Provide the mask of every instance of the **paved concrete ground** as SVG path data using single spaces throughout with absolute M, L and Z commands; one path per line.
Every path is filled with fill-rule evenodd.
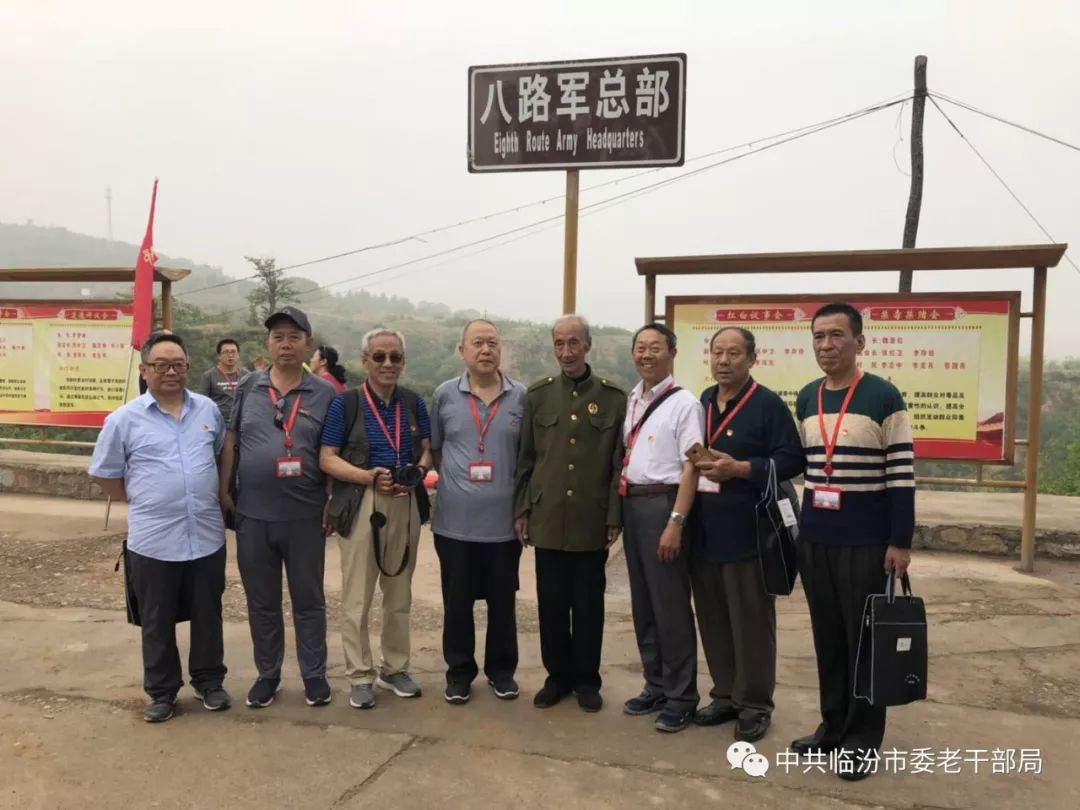
M 1080 775 L 1073 761 L 1080 735 L 1080 562 L 1042 562 L 1034 575 L 1020 574 L 1008 560 L 931 552 L 917 554 L 912 576 L 917 590 L 927 601 L 931 624 L 930 700 L 892 711 L 884 748 L 933 750 L 936 773 L 883 773 L 854 785 L 830 775 L 776 767 L 776 753 L 817 723 L 814 658 L 805 601 L 800 591 L 779 603 L 779 682 L 773 732 L 757 746 L 774 764 L 766 777 L 755 780 L 726 763 L 731 726 L 660 735 L 648 719 L 623 716 L 619 704 L 641 686 L 624 567 L 618 552 L 610 563 L 604 666 L 606 706 L 598 715 L 584 715 L 572 700 L 544 712 L 531 707 L 531 694 L 542 684 L 531 553 L 524 555 L 519 609 L 522 699 L 499 702 L 480 681 L 469 704 L 454 708 L 442 701 L 441 616 L 437 559 L 425 535 L 415 581 L 414 672 L 426 691 L 420 700 L 404 701 L 383 692 L 374 711 L 353 711 L 346 703 L 337 614 L 340 586 L 336 541 L 329 544 L 326 585 L 331 612 L 330 674 L 336 697 L 332 706 L 313 710 L 304 704 L 291 648 L 287 657 L 285 689 L 271 709 L 255 712 L 240 705 L 223 714 L 207 714 L 184 689 L 177 718 L 159 727 L 144 724 L 138 632 L 124 623 L 119 575 L 112 572 L 118 537 L 103 531 L 101 503 L 0 496 L 0 791 L 0 807 L 438 807 L 482 803 L 487 806 L 591 808 L 745 806 L 772 808 L 1074 808 L 1080 805 Z M 227 685 L 240 702 L 254 674 L 237 572 L 230 564 L 226 608 Z M 941 772 L 944 749 L 1040 749 L 1041 773 L 994 774 L 965 762 L 956 776 Z M 109 529 L 123 532 L 123 509 L 118 508 Z M 701 688 L 711 685 L 702 661 Z

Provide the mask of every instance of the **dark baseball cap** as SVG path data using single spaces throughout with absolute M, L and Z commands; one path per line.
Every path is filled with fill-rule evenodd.
M 273 325 L 282 319 L 289 320 L 305 333 L 310 336 L 312 331 L 308 318 L 304 312 L 295 307 L 289 306 L 285 306 L 269 316 L 265 321 L 264 325 L 268 330 L 273 328 Z

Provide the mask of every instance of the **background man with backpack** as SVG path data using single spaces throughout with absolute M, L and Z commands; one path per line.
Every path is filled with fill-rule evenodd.
M 329 525 L 338 532 L 341 553 L 343 618 L 342 633 L 347 675 L 351 682 L 350 705 L 361 710 L 374 707 L 374 684 L 404 698 L 420 697 L 421 689 L 408 672 L 410 653 L 411 582 L 416 563 L 421 523 L 427 520 L 429 508 L 422 480 L 431 466 L 429 415 L 422 399 L 415 392 L 397 385 L 405 365 L 405 338 L 400 332 L 377 328 L 364 335 L 362 361 L 368 375 L 363 385 L 338 396 L 328 410 L 319 461 L 323 471 L 334 479 L 328 517 Z M 376 670 L 369 639 L 368 622 L 376 581 L 382 592 L 381 664 Z

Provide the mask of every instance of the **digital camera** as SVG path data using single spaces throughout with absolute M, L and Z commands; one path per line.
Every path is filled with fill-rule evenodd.
M 424 478 L 424 471 L 420 466 L 411 464 L 389 467 L 392 483 L 412 489 L 420 485 Z

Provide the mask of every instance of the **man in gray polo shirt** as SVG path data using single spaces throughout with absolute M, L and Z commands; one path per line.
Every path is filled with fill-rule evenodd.
M 436 549 L 440 560 L 444 609 L 443 652 L 448 667 L 445 699 L 454 705 L 468 701 L 472 682 L 479 672 L 475 657 L 474 600 L 485 599 L 489 610 L 484 662 L 484 672 L 497 697 L 508 700 L 518 697 L 518 688 L 514 676 L 518 662 L 515 604 L 521 548 L 514 531 L 514 473 L 526 393 L 524 386 L 505 377 L 499 370 L 502 343 L 496 326 L 487 320 L 473 320 L 465 326 L 458 349 L 467 369 L 461 376 L 445 381 L 433 393 L 431 416 L 431 440 L 435 463 L 440 473 L 437 502 L 432 523 Z
M 336 392 L 327 382 L 306 372 L 302 365 L 312 348 L 311 326 L 304 312 L 288 305 L 266 319 L 267 345 L 272 363 L 269 369 L 250 374 L 239 387 L 221 460 L 220 495 L 224 509 L 235 512 L 238 564 L 247 599 L 249 622 L 258 677 L 248 694 L 247 705 L 255 709 L 270 706 L 279 688 L 284 651 L 284 627 L 282 609 L 282 565 L 287 574 L 294 621 L 298 662 L 309 706 L 328 705 L 332 696 L 325 675 L 327 653 L 325 605 L 323 586 L 325 546 L 324 519 L 326 488 L 318 457 L 324 418 Z M 236 469 L 236 502 L 229 493 L 235 453 L 239 453 Z
M 217 364 L 205 372 L 200 379 L 198 393 L 208 397 L 217 405 L 226 425 L 228 425 L 238 385 L 246 373 L 240 363 L 239 346 L 236 340 L 229 338 L 223 338 L 216 343 Z

